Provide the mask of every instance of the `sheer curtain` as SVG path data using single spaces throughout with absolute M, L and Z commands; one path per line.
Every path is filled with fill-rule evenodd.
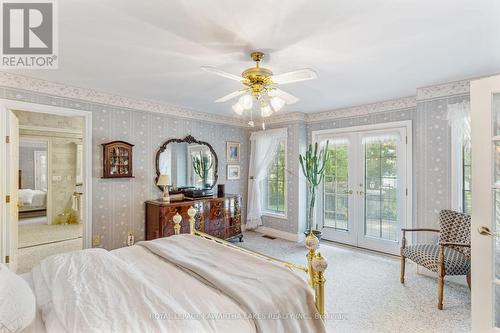
M 470 145 L 471 126 L 470 103 L 466 101 L 462 102 L 463 103 L 449 104 L 447 107 L 447 119 L 451 128 L 451 136 L 452 142 L 457 142 L 461 145 Z
M 267 170 L 274 159 L 276 153 L 280 142 L 287 137 L 287 128 L 276 129 L 257 132 L 253 132 L 250 137 L 251 143 L 251 148 L 248 185 L 248 197 L 247 214 L 246 229 L 255 229 L 262 224 L 261 215 L 262 217 L 261 196 L 260 183 L 265 179 Z

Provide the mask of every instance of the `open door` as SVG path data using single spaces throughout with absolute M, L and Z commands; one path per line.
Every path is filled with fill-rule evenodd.
M 19 181 L 18 177 L 19 163 L 19 130 L 18 119 L 12 111 L 6 109 L 5 116 L 7 140 L 6 149 L 6 191 L 7 195 L 6 202 L 7 213 L 6 230 L 6 238 L 7 243 L 6 250 L 6 261 L 10 269 L 15 272 L 17 268 L 18 240 L 18 195 Z
M 471 294 L 472 326 L 472 331 L 480 333 L 500 332 L 500 173 L 500 75 L 471 81 L 471 123 L 472 131 L 471 135 L 472 143 L 472 219 L 471 238 L 472 290 Z

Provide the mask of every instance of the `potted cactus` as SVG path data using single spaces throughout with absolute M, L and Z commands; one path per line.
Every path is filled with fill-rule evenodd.
M 323 180 L 325 172 L 325 166 L 329 159 L 330 155 L 328 148 L 329 141 L 327 141 L 325 147 L 318 151 L 318 143 L 312 144 L 309 145 L 304 156 L 300 154 L 299 159 L 302 171 L 308 182 L 309 194 L 309 200 L 308 217 L 306 234 L 312 233 L 319 238 L 321 237 L 321 233 L 318 229 L 317 223 L 314 218 L 314 214 L 317 191 L 318 186 Z M 312 229 L 314 224 L 315 230 Z
M 196 174 L 202 179 L 202 181 L 204 188 L 206 188 L 210 187 L 210 184 L 208 184 L 208 178 L 209 172 L 213 165 L 213 162 L 211 156 L 204 154 L 201 152 L 199 152 L 199 156 L 196 156 L 196 155 L 192 157 L 193 169 Z

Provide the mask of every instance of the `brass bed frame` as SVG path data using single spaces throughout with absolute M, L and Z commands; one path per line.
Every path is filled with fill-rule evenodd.
M 307 236 L 304 243 L 308 250 L 307 256 L 307 267 L 305 267 L 276 258 L 264 254 L 239 247 L 226 241 L 204 233 L 195 229 L 195 221 L 196 209 L 191 206 L 188 210 L 189 220 L 189 228 L 190 234 L 192 234 L 234 249 L 245 253 L 263 258 L 269 261 L 280 263 L 292 269 L 296 269 L 305 272 L 308 276 L 308 284 L 313 288 L 315 295 L 315 305 L 322 319 L 325 316 L 324 303 L 325 299 L 324 294 L 324 289 L 325 281 L 324 273 L 328 265 L 326 260 L 317 249 L 319 245 L 319 239 L 311 233 Z M 178 213 L 173 217 L 174 231 L 175 236 L 180 234 L 182 217 Z

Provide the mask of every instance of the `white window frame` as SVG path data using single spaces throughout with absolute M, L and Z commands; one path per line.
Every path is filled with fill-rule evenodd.
M 284 174 L 284 205 L 285 205 L 283 213 L 279 213 L 274 211 L 270 211 L 266 209 L 266 206 L 264 200 L 265 195 L 262 195 L 262 203 L 261 201 L 262 209 L 262 216 L 283 219 L 287 219 L 288 205 L 287 200 L 288 194 L 287 196 L 288 189 L 287 182 L 288 178 L 287 174 L 288 166 L 288 155 L 287 146 L 288 136 L 283 138 L 284 146 L 285 157 Z M 261 187 L 261 193 L 264 193 L 264 183 L 267 179 L 267 175 L 260 185 Z

